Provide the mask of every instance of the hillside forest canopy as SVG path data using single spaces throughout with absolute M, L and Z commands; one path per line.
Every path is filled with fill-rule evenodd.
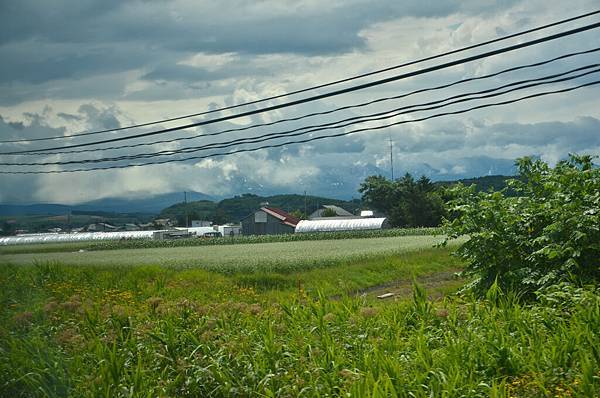
M 439 225 L 446 214 L 445 204 L 442 195 L 444 189 L 434 184 L 428 177 L 423 176 L 416 181 L 411 174 L 407 173 L 401 178 L 392 181 L 381 175 L 367 177 L 358 190 L 362 194 L 363 204 L 387 215 L 390 225 L 396 227 L 430 227 Z

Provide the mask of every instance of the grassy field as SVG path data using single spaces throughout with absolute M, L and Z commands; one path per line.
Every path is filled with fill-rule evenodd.
M 216 246 L 109 250 L 98 252 L 77 252 L 5 254 L 0 255 L 0 261 L 15 264 L 29 264 L 39 261 L 57 261 L 64 264 L 91 265 L 162 265 L 184 267 L 188 266 L 223 272 L 273 271 L 282 272 L 327 266 L 351 258 L 363 258 L 426 248 L 430 248 L 437 243 L 441 242 L 444 238 L 431 236 L 408 236 L 380 238 L 286 242 Z
M 513 296 L 494 292 L 484 301 L 448 296 L 466 282 L 451 276 L 463 265 L 445 248 L 430 248 L 433 237 L 377 238 L 369 246 L 362 240 L 259 244 L 243 246 L 135 250 L 0 256 L 0 396 L 145 397 L 297 396 L 502 397 L 595 397 L 600 391 L 600 294 L 584 289 L 569 300 L 554 301 L 552 296 L 536 305 L 520 304 Z M 385 291 L 396 295 L 383 301 L 374 297 Z M 253 258 L 267 257 L 269 261 L 244 262 L 250 252 Z M 421 285 L 413 285 L 413 276 Z

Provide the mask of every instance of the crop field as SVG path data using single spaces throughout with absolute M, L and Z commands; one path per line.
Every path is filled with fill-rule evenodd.
M 395 228 L 393 229 L 331 232 L 267 235 L 256 235 L 213 238 L 195 238 L 159 240 L 149 239 L 131 239 L 51 243 L 21 244 L 0 246 L 0 254 L 39 253 L 64 252 L 82 250 L 90 251 L 105 250 L 151 248 L 184 247 L 226 245 L 306 241 L 325 240 L 345 240 L 350 239 L 390 237 L 434 235 L 441 235 L 441 228 Z
M 297 397 L 341 396 L 410 397 L 595 397 L 600 391 L 600 299 L 598 291 L 581 289 L 567 299 L 560 289 L 534 304 L 520 303 L 515 295 L 492 291 L 484 301 L 452 294 L 469 281 L 455 276 L 464 263 L 452 254 L 453 247 L 432 247 L 441 237 L 412 236 L 384 238 L 268 243 L 243 245 L 114 250 L 74 253 L 0 254 L 0 396 L 21 397 L 221 397 L 238 396 Z M 382 301 L 375 297 L 387 291 L 395 295 Z
M 138 265 L 163 265 L 185 267 L 195 267 L 222 272 L 273 271 L 282 272 L 326 266 L 346 259 L 376 256 L 418 249 L 429 248 L 442 241 L 443 237 L 427 236 L 403 236 L 382 238 L 310 241 L 245 244 L 223 246 L 219 245 L 192 247 L 135 249 L 50 253 L 29 253 L 0 255 L 1 262 L 17 264 L 29 264 L 39 261 L 56 261 L 64 264 L 83 265 L 129 265 L 133 262 Z

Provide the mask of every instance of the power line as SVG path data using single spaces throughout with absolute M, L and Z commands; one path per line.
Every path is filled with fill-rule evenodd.
M 348 110 L 375 104 L 386 101 L 405 98 L 412 95 L 451 87 L 459 84 L 486 79 L 510 72 L 545 65 L 557 61 L 580 55 L 588 54 L 600 51 L 600 48 L 593 49 L 566 54 L 543 61 L 509 68 L 489 74 L 460 80 L 447 84 L 417 90 L 399 95 L 380 98 L 360 103 L 336 108 L 325 111 L 309 113 L 301 116 L 281 119 L 272 122 L 255 124 L 248 126 L 223 130 L 216 132 L 203 134 L 190 137 L 184 137 L 125 145 L 87 149 L 65 151 L 47 152 L 26 152 L 20 153 L 17 155 L 49 155 L 79 153 L 94 152 L 101 150 L 112 150 L 145 146 L 183 141 L 220 135 L 233 132 L 239 132 L 261 127 L 273 126 L 284 122 L 297 121 L 310 117 L 330 114 L 344 110 Z M 7 155 L 12 153 L 0 153 L 0 155 Z M 310 126 L 302 128 L 310 128 L 315 126 Z
M 43 152 L 96 145 L 105 143 L 114 142 L 150 136 L 201 126 L 238 118 L 262 113 L 318 100 L 364 89 L 420 75 L 485 58 L 557 39 L 600 27 L 600 22 L 596 22 L 588 25 L 551 35 L 521 43 L 452 61 L 434 66 L 390 77 L 359 85 L 301 99 L 246 112 L 241 113 L 175 127 L 158 130 L 125 137 L 119 137 L 111 139 L 65 146 L 33 150 L 5 152 L 1 154 L 17 154 L 27 152 Z
M 192 157 L 134 164 L 99 167 L 84 169 L 58 170 L 32 171 L 7 171 L 1 170 L 0 174 L 57 174 L 100 170 L 119 169 L 144 166 L 203 159 L 220 156 L 227 156 L 240 153 L 258 151 L 258 150 L 282 147 L 288 145 L 306 143 L 329 138 L 334 138 L 369 131 L 379 130 L 393 126 L 424 121 L 444 116 L 461 114 L 476 110 L 485 108 L 510 104 L 538 97 L 555 94 L 564 93 L 595 85 L 600 84 L 600 80 L 595 81 L 568 88 L 533 94 L 515 99 L 494 103 L 485 104 L 461 110 L 441 113 L 418 119 L 406 120 L 375 127 L 362 128 L 332 135 L 328 135 L 287 142 L 237 150 L 223 153 L 217 153 Z
M 144 159 L 160 156 L 171 156 L 182 153 L 197 152 L 203 150 L 224 148 L 242 144 L 258 143 L 275 139 L 297 136 L 325 130 L 343 128 L 359 123 L 383 120 L 410 113 L 432 110 L 468 101 L 484 99 L 542 85 L 568 81 L 600 71 L 599 64 L 591 64 L 564 72 L 533 79 L 521 80 L 496 87 L 475 92 L 470 92 L 456 95 L 442 99 L 419 104 L 410 105 L 386 111 L 365 115 L 357 116 L 338 121 L 300 128 L 277 133 L 269 133 L 255 137 L 249 137 L 222 142 L 218 142 L 196 147 L 191 147 L 148 153 L 128 155 L 110 158 L 76 160 L 66 161 L 19 163 L 2 162 L 0 165 L 15 166 L 37 166 L 60 165 L 94 163 L 110 162 L 127 160 Z M 597 69 L 575 75 L 553 80 L 548 80 L 593 68 Z M 495 93 L 497 91 L 514 86 L 518 87 Z M 308 131 L 296 132 L 310 128 Z M 492 93 L 485 95 L 476 96 L 474 95 Z
M 68 136 L 54 136 L 42 138 L 11 140 L 0 141 L 0 143 L 7 143 L 28 142 L 61 139 L 82 136 L 96 135 L 104 133 L 120 131 L 190 118 L 239 108 L 302 93 L 343 83 L 375 75 L 451 55 L 520 36 L 571 22 L 598 14 L 600 10 L 594 11 L 533 28 L 472 45 L 427 57 L 412 61 L 361 74 L 306 88 L 285 93 L 239 104 L 219 108 L 201 112 L 133 125 L 111 129 L 106 129 L 97 131 L 76 133 Z

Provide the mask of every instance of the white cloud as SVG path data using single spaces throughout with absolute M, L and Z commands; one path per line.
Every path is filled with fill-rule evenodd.
M 539 0 L 488 4 L 449 1 L 427 4 L 420 2 L 336 2 L 325 5 L 317 0 L 301 2 L 239 2 L 226 19 L 215 3 L 204 4 L 200 18 L 197 2 L 183 1 L 120 5 L 97 2 L 94 15 L 84 4 L 70 10 L 64 26 L 50 18 L 30 29 L 46 39 L 36 43 L 24 26 L 15 26 L 0 47 L 0 54 L 9 55 L 0 86 L 0 138 L 39 137 L 145 122 L 260 99 L 445 51 L 590 10 L 595 3 L 587 0 L 552 4 Z M 12 187 L 0 193 L 0 201 L 38 200 L 70 203 L 106 197 L 191 189 L 219 196 L 245 192 L 297 192 L 307 189 L 323 195 L 352 195 L 363 176 L 375 173 L 389 174 L 388 135 L 394 140 L 396 173 L 424 173 L 435 178 L 452 178 L 511 171 L 515 157 L 534 154 L 554 163 L 571 151 L 600 154 L 597 88 L 461 115 L 297 146 L 200 161 L 90 173 L 42 176 L 0 176 L 0 185 Z M 343 96 L 169 135 L 183 137 L 279 119 L 401 93 L 466 77 L 479 76 L 508 67 L 600 45 L 598 33 L 592 32 L 564 40 Z M 470 90 L 478 90 L 541 74 L 541 70 L 522 72 L 370 106 L 363 109 L 215 137 L 122 150 L 118 154 L 155 151 L 267 133 L 434 100 Z M 597 60 L 597 54 L 550 65 L 542 70 L 546 74 Z M 367 124 L 372 126 L 429 115 L 439 111 L 427 111 Z M 149 27 L 160 15 L 167 15 L 171 22 L 154 32 Z M 114 27 L 111 31 L 96 31 L 98 22 Z M 84 156 L 101 157 L 115 152 L 99 151 Z M 80 27 L 80 37 L 74 37 L 66 30 Z M 124 22 L 134 13 L 137 17 L 128 27 Z M 15 157 L 0 156 L 1 161 L 13 161 Z M 438 61 L 402 69 L 412 70 Z M 377 77 L 389 76 L 399 71 L 392 71 Z M 470 106 L 468 102 L 449 109 Z M 12 28 L 9 22 L 1 30 Z

